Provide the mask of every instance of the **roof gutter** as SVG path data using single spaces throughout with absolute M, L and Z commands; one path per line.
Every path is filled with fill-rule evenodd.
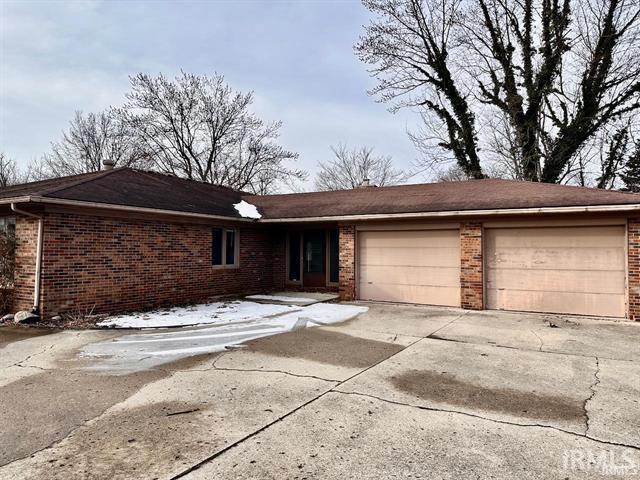
M 74 200 L 62 199 L 40 196 L 29 196 L 26 201 L 37 203 L 63 205 L 93 208 L 104 209 L 137 213 L 160 214 L 178 216 L 182 217 L 229 221 L 252 222 L 256 221 L 250 218 L 234 217 L 219 215 L 204 214 L 180 211 L 142 207 L 102 203 L 96 202 L 89 202 Z
M 602 213 L 635 212 L 640 211 L 640 204 L 630 204 L 628 205 L 605 205 L 583 206 L 505 209 L 464 210 L 406 213 L 377 214 L 345 215 L 283 218 L 261 219 L 261 223 L 309 222 L 330 221 L 362 221 L 396 219 L 416 219 L 450 217 L 463 217 L 521 215 L 554 214 L 589 213 Z
M 561 214 L 582 213 L 611 213 L 640 212 L 640 204 L 597 205 L 585 206 L 555 207 L 541 207 L 506 209 L 459 210 L 404 213 L 387 213 L 321 216 L 280 218 L 264 218 L 258 219 L 234 217 L 151 208 L 54 198 L 37 195 L 0 199 L 0 204 L 26 203 L 30 202 L 48 204 L 64 205 L 151 214 L 163 214 L 191 218 L 256 223 L 289 223 L 339 221 L 362 221 L 396 219 L 418 219 L 452 217 L 502 216 L 517 215 Z
M 32 313 L 39 315 L 40 311 L 40 295 L 41 277 L 42 261 L 43 239 L 43 223 L 44 225 L 43 217 L 17 208 L 16 203 L 11 203 L 11 209 L 16 213 L 30 217 L 38 220 L 38 231 L 37 240 L 35 273 L 34 288 L 34 296 Z

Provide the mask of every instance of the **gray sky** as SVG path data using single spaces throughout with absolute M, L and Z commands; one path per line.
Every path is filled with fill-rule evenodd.
M 398 166 L 408 168 L 416 154 L 405 132 L 418 121 L 410 111 L 392 115 L 365 92 L 374 85 L 363 64 L 355 57 L 352 48 L 367 20 L 368 13 L 357 0 L 315 1 L 150 1 L 72 1 L 0 0 L 0 149 L 23 165 L 47 151 L 51 141 L 57 139 L 76 110 L 97 111 L 121 103 L 128 88 L 128 75 L 141 72 L 174 76 L 180 69 L 198 74 L 223 73 L 233 88 L 255 92 L 254 110 L 265 120 L 283 120 L 281 144 L 301 154 L 298 165 L 314 174 L 318 161 L 330 156 L 329 145 L 343 142 L 353 146 L 370 145 L 379 153 L 393 156 Z

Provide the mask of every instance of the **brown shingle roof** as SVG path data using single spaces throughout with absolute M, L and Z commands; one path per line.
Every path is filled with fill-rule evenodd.
M 233 205 L 242 199 L 257 206 L 264 219 L 282 219 L 383 214 L 397 214 L 481 210 L 501 210 L 531 208 L 589 206 L 640 205 L 640 194 L 636 194 L 580 187 L 496 179 L 408 185 L 323 192 L 259 196 L 246 194 L 227 188 L 152 172 L 146 172 L 125 168 L 111 170 L 24 184 L 0 189 L 0 201 L 27 196 L 67 200 L 136 207 L 237 218 L 241 218 Z
M 233 205 L 241 200 L 241 193 L 231 189 L 153 172 L 144 172 L 124 167 L 106 171 L 42 181 L 0 189 L 0 199 L 24 196 L 40 196 L 53 199 L 61 199 L 166 210 L 237 218 L 241 218 Z
M 299 218 L 356 215 L 409 213 L 554 207 L 640 204 L 640 195 L 622 192 L 580 187 L 496 179 L 407 185 L 335 191 L 262 196 L 256 196 L 245 199 L 258 206 L 265 218 Z

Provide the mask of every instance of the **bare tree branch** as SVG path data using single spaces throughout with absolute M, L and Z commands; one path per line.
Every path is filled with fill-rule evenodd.
M 343 144 L 331 148 L 335 158 L 319 165 L 320 169 L 315 180 L 316 189 L 322 191 L 358 188 L 366 180 L 377 186 L 392 185 L 406 181 L 411 175 L 393 167 L 392 158 L 388 156 L 376 155 L 371 147 L 362 147 L 358 149 L 351 149 Z

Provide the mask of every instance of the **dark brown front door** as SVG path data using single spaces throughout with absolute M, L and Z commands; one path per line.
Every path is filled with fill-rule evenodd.
M 326 251 L 326 234 L 324 230 L 309 230 L 304 232 L 303 237 L 303 287 L 321 287 L 326 285 L 326 261 L 325 257 Z

